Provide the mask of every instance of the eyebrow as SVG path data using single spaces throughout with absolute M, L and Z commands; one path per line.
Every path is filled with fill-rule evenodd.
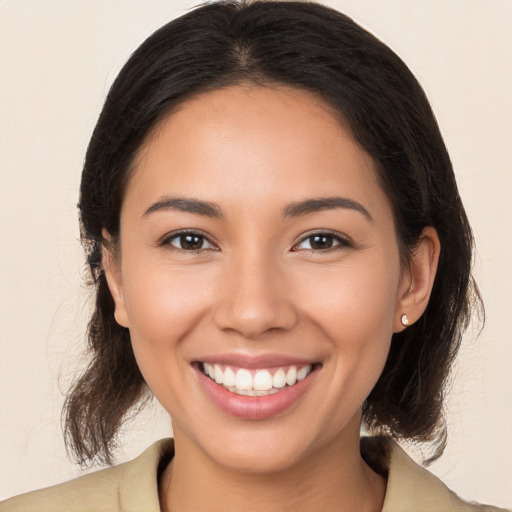
M 356 201 L 346 198 L 335 196 L 334 197 L 314 198 L 293 203 L 284 208 L 282 215 L 285 217 L 298 217 L 324 210 L 332 210 L 340 208 L 356 211 L 362 214 L 370 221 L 374 221 L 373 217 L 365 207 Z M 197 214 L 213 218 L 223 219 L 224 215 L 221 209 L 217 204 L 210 202 L 192 198 L 174 197 L 164 197 L 151 205 L 144 213 L 143 217 L 158 211 L 162 211 L 171 210 Z
M 214 218 L 223 218 L 224 216 L 219 206 L 213 203 L 201 200 L 190 198 L 184 198 L 178 197 L 174 198 L 170 197 L 164 197 L 151 205 L 144 213 L 143 217 L 155 212 L 164 210 L 172 210 L 198 214 L 201 215 Z
M 342 208 L 356 211 L 364 215 L 369 221 L 373 222 L 374 220 L 370 213 L 363 205 L 356 201 L 346 198 L 336 196 L 330 197 L 309 199 L 291 204 L 286 207 L 283 212 L 283 217 L 297 217 L 324 210 L 331 210 L 339 208 Z

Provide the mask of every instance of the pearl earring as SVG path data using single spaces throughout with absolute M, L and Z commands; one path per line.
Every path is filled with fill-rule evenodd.
M 407 326 L 409 324 L 409 320 L 406 314 L 403 314 L 401 317 L 401 322 L 403 326 Z

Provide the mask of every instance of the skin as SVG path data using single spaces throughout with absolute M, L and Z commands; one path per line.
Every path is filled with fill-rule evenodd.
M 419 318 L 427 305 L 437 265 L 439 243 L 434 229 L 426 228 L 408 266 L 401 265 L 391 206 L 376 177 L 373 162 L 323 103 L 310 93 L 285 87 L 236 86 L 202 94 L 186 101 L 152 132 L 141 151 L 122 206 L 120 241 L 114 253 L 105 250 L 104 264 L 119 323 L 129 328 L 137 361 L 150 389 L 172 417 L 176 454 L 159 481 L 162 510 L 251 510 L 282 511 L 342 510 L 381 511 L 386 482 L 366 465 L 358 452 L 362 404 L 383 370 L 393 333 L 402 330 L 401 315 L 407 313 L 410 324 Z M 307 390 L 284 412 L 263 420 L 246 420 L 224 413 L 203 391 L 194 362 L 225 353 L 249 356 L 280 354 L 318 363 Z M 344 197 L 361 205 L 369 215 L 352 208 L 329 208 L 294 217 L 283 217 L 282 210 L 296 201 L 334 196 Z M 220 218 L 166 208 L 144 213 L 164 197 L 187 197 L 215 203 L 223 214 Z M 178 250 L 182 239 L 171 236 L 178 230 L 199 230 L 206 237 L 197 251 Z M 327 238 L 328 249 L 311 248 L 311 231 L 343 238 Z

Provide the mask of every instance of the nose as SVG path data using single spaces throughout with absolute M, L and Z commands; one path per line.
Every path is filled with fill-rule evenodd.
M 255 339 L 272 330 L 289 330 L 297 323 L 298 315 L 289 296 L 284 274 L 276 263 L 260 255 L 253 257 L 240 257 L 230 263 L 224 274 L 225 278 L 220 285 L 221 289 L 217 299 L 217 303 L 214 313 L 214 321 L 219 329 L 237 332 L 250 339 Z

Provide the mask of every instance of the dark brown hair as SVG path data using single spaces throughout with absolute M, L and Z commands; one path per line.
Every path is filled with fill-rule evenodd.
M 445 386 L 478 293 L 471 278 L 473 238 L 457 189 L 451 163 L 429 103 L 416 79 L 396 54 L 345 15 L 321 5 L 307 2 L 222 1 L 205 4 L 160 28 L 135 51 L 111 87 L 90 142 L 83 170 L 79 203 L 82 239 L 96 292 L 96 306 L 88 328 L 91 364 L 71 389 L 64 408 L 66 442 L 80 463 L 111 462 L 118 432 L 124 420 L 149 394 L 132 352 L 129 331 L 115 323 L 113 303 L 101 264 L 102 230 L 106 229 L 114 238 L 119 235 L 120 208 L 136 155 L 151 129 L 179 103 L 195 94 L 239 83 L 282 84 L 313 92 L 339 114 L 358 142 L 374 160 L 381 183 L 393 205 L 397 234 L 403 257 L 407 259 L 425 226 L 434 226 L 441 241 L 440 261 L 429 305 L 420 320 L 393 337 L 385 369 L 365 403 L 363 417 L 366 427 L 372 432 L 406 440 L 433 442 L 435 456 L 444 448 L 445 434 L 442 411 Z

